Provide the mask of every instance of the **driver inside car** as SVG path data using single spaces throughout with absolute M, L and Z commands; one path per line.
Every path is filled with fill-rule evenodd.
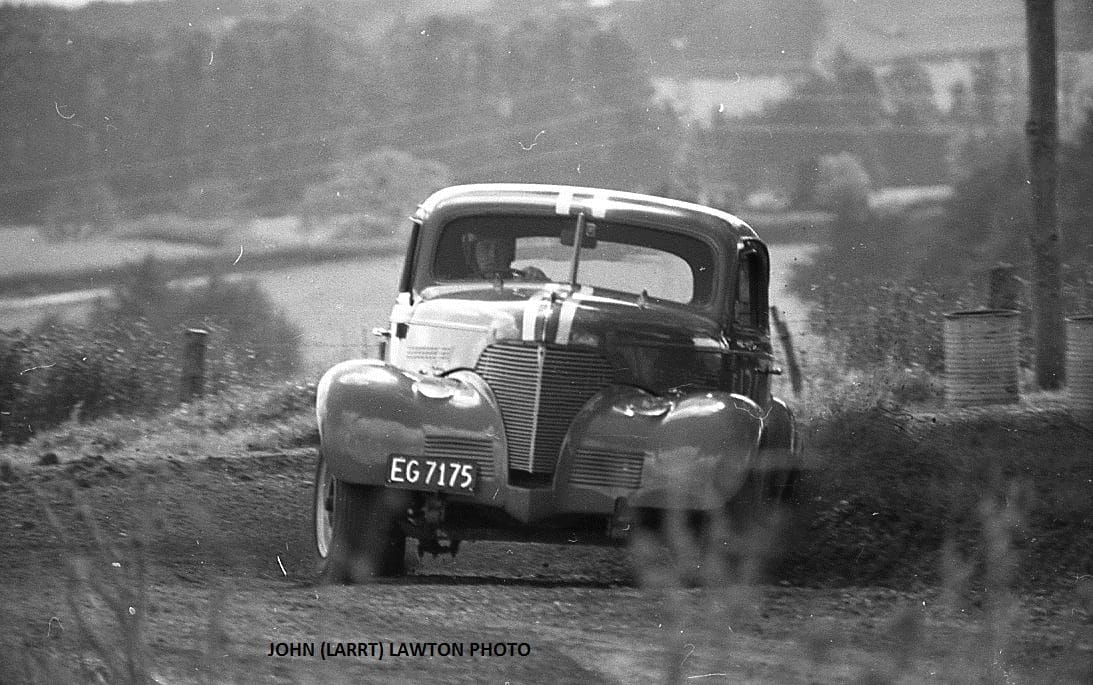
M 463 238 L 463 246 L 470 273 L 475 276 L 483 278 L 517 278 L 527 280 L 545 281 L 549 280 L 545 273 L 537 267 L 529 266 L 522 269 L 513 268 L 512 263 L 515 257 L 515 238 L 499 236 L 495 237 L 482 237 L 472 233 L 466 233 Z

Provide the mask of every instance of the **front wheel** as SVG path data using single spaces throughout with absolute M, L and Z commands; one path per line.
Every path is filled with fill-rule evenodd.
M 747 582 L 761 580 L 778 566 L 785 554 L 786 534 L 793 515 L 793 489 L 795 473 L 756 473 L 749 475 L 737 493 L 727 501 L 723 508 L 709 518 L 703 539 L 705 550 L 714 557 L 729 576 Z
M 405 534 L 398 523 L 399 499 L 382 487 L 362 485 L 339 480 L 330 473 L 321 456 L 316 470 L 313 508 L 315 542 L 321 577 L 332 582 L 358 582 L 374 577 L 402 575 L 405 571 Z

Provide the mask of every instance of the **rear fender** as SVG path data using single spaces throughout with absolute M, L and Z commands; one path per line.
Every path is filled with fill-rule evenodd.
M 426 452 L 427 436 L 433 435 L 484 447 L 478 451 L 478 458 L 491 464 L 503 450 L 503 433 L 500 415 L 485 395 L 471 383 L 458 375 L 443 378 L 407 372 L 378 360 L 355 360 L 342 363 L 328 370 L 319 383 L 316 410 L 323 455 L 331 472 L 338 479 L 356 483 L 380 485 L 386 483 L 387 458 L 393 454 L 422 457 Z
M 749 398 L 725 392 L 694 392 L 660 397 L 631 386 L 612 386 L 591 400 L 575 421 L 563 450 L 561 483 L 578 483 L 567 496 L 579 498 L 581 489 L 597 490 L 601 495 L 621 495 L 622 491 L 595 484 L 595 469 L 606 460 L 640 465 L 640 488 L 628 496 L 629 506 L 675 509 L 710 509 L 719 507 L 738 490 L 756 461 L 763 422 L 761 409 Z

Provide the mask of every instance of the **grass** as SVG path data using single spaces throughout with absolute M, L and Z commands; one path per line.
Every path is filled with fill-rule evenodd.
M 3 450 L 9 468 L 28 468 L 42 460 L 44 455 L 53 454 L 62 462 L 93 455 L 140 459 L 149 454 L 172 455 L 179 458 L 275 450 L 318 445 L 318 436 L 314 421 L 315 384 L 284 381 L 280 383 L 268 383 L 262 387 L 236 387 L 151 416 L 110 416 L 90 422 L 70 421 L 36 435 L 23 444 L 6 446 Z

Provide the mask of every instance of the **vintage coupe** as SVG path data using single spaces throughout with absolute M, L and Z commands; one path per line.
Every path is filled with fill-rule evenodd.
M 792 481 L 801 464 L 795 422 L 785 403 L 771 396 L 772 350 L 768 324 L 768 251 L 752 229 L 733 215 L 694 204 L 634 193 L 576 187 L 515 184 L 454 186 L 431 195 L 416 211 L 389 328 L 379 329 L 381 358 L 346 361 L 330 369 L 319 383 L 316 404 L 322 452 L 316 474 L 314 517 L 317 552 L 328 574 L 338 580 L 403 573 L 406 537 L 417 538 L 420 552 L 455 552 L 460 541 L 491 539 L 609 544 L 623 542 L 635 521 L 654 521 L 664 511 L 717 515 L 744 487 L 781 488 Z

